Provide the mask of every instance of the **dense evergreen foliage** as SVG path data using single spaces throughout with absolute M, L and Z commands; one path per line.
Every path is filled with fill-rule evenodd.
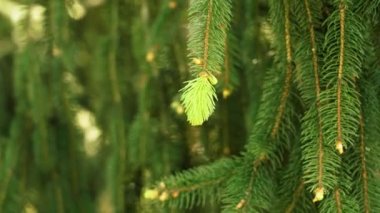
M 0 0 L 0 212 L 196 212 L 349 212 L 380 213 L 380 0 L 142 0 Z

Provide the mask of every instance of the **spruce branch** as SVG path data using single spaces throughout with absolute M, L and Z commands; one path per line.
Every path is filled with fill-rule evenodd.
M 299 182 L 299 184 L 297 188 L 296 189 L 293 194 L 291 203 L 288 206 L 285 211 L 287 213 L 292 213 L 294 210 L 296 206 L 296 204 L 302 195 L 302 193 L 304 190 L 304 181 L 301 179 Z
M 301 144 L 297 142 L 298 143 L 293 143 L 289 153 L 289 158 L 287 163 L 285 167 L 281 169 L 277 176 L 281 177 L 279 182 L 278 195 L 278 204 L 272 209 L 278 212 L 288 212 L 286 213 L 295 212 L 316 212 L 316 208 L 312 200 L 312 194 L 307 189 L 307 185 L 303 176 L 302 159 Z
M 348 212 L 349 213 L 353 213 L 360 212 L 359 209 L 357 202 L 352 195 L 344 191 L 346 190 L 341 187 L 342 186 L 337 186 L 331 194 L 325 199 L 322 202 L 319 209 L 320 212 L 335 212 L 344 213 Z
M 345 10 L 346 5 L 345 5 L 343 0 L 341 0 L 339 4 L 340 29 L 340 37 L 339 39 L 340 43 L 339 64 L 338 71 L 337 92 L 337 132 L 336 147 L 339 153 L 342 154 L 343 152 L 343 144 L 342 140 L 343 140 L 342 134 L 341 117 L 341 106 L 342 84 L 343 70 L 345 51 L 345 16 L 346 8 Z
M 188 44 L 190 63 L 190 67 L 191 73 L 197 77 L 197 79 L 189 81 L 187 85 L 182 89 L 183 93 L 181 99 L 185 109 L 188 119 L 192 125 L 200 125 L 207 120 L 214 110 L 215 100 L 211 97 L 216 97 L 215 90 L 212 85 L 216 84 L 217 81 L 214 75 L 220 72 L 223 63 L 225 52 L 225 41 L 231 17 L 231 1 L 209 0 L 190 1 L 189 12 L 189 35 Z M 211 80 L 211 85 L 210 83 L 207 79 Z M 200 90 L 205 89 L 205 91 Z
M 316 44 L 321 43 L 315 30 L 315 25 L 319 25 L 318 19 L 320 18 L 321 14 L 320 6 L 318 4 L 310 5 L 309 0 L 304 0 L 303 3 L 299 2 L 296 9 L 296 14 L 300 14 L 299 21 L 302 28 L 299 37 L 299 43 L 296 52 L 296 61 L 300 66 L 301 80 L 302 82 L 299 87 L 304 101 L 308 109 L 303 119 L 302 128 L 302 134 L 301 141 L 303 145 L 304 159 L 304 169 L 306 181 L 315 183 L 316 185 L 312 187 L 315 194 L 314 201 L 319 201 L 324 198 L 325 159 L 324 144 L 324 139 L 322 127 L 321 109 L 320 98 L 321 90 L 319 69 L 320 69 L 318 54 L 321 48 Z M 304 41 L 304 37 L 308 37 L 310 41 Z M 315 157 L 309 158 L 312 156 L 306 156 L 311 154 Z
M 223 159 L 206 166 L 201 166 L 197 168 L 191 169 L 166 178 L 155 187 L 151 189 L 147 189 L 144 194 L 144 198 L 152 200 L 158 200 L 177 207 L 190 208 L 196 205 L 204 205 L 206 200 L 219 200 L 218 193 L 223 187 L 224 184 L 231 176 L 235 171 L 236 164 L 239 159 Z
M 306 113 L 303 119 L 302 128 L 303 130 L 301 138 L 302 142 L 302 149 L 303 169 L 304 177 L 305 181 L 309 186 L 310 191 L 314 192 L 314 202 L 320 201 L 324 199 L 324 195 L 328 193 L 329 190 L 333 189 L 336 184 L 336 170 L 340 165 L 340 160 L 338 154 L 330 147 L 325 144 L 319 137 L 319 133 L 317 123 L 317 116 L 316 107 L 312 106 Z
M 313 71 L 315 80 L 315 88 L 316 102 L 318 114 L 319 125 L 319 129 L 321 129 L 321 125 L 320 110 L 320 89 L 319 68 L 317 50 L 316 37 L 313 20 L 313 15 L 310 7 L 309 0 L 304 0 L 304 3 L 307 14 L 307 19 L 310 36 L 310 44 L 312 56 Z
M 285 33 L 285 38 L 286 60 L 286 74 L 284 86 L 280 100 L 280 104 L 278 108 L 275 120 L 273 127 L 271 131 L 271 137 L 274 138 L 277 136 L 279 129 L 280 124 L 282 120 L 288 98 L 290 92 L 292 75 L 292 63 L 293 59 L 292 54 L 291 37 L 290 32 L 290 11 L 289 4 L 288 0 L 283 0 L 284 17 L 285 21 L 284 25 Z
M 243 210 L 250 206 L 250 203 L 249 203 L 252 197 L 252 193 L 254 185 L 255 177 L 256 179 L 257 171 L 258 169 L 261 164 L 268 160 L 265 156 L 261 156 L 261 158 L 256 159 L 253 163 L 253 167 L 249 180 L 248 185 L 244 193 L 244 194 L 243 198 L 240 199 L 235 208 L 238 210 Z
M 275 183 L 273 178 L 274 172 L 272 168 L 268 168 L 265 162 L 269 162 L 268 159 L 264 159 L 253 161 L 250 155 L 246 155 L 236 167 L 236 171 L 226 183 L 226 187 L 223 191 L 222 200 L 223 206 L 223 212 L 257 212 L 268 211 L 271 207 L 271 201 L 273 201 L 275 195 L 274 190 Z
M 253 156 L 259 156 L 266 155 L 273 162 L 281 162 L 282 155 L 276 152 L 290 145 L 292 139 L 295 134 L 295 125 L 294 121 L 298 119 L 295 115 L 295 102 L 292 96 L 293 61 L 291 29 L 290 20 L 290 6 L 288 0 L 280 1 L 269 1 L 271 19 L 274 37 L 275 37 L 272 44 L 276 50 L 277 54 L 275 59 L 276 65 L 267 71 L 264 83 L 262 96 L 260 102 L 261 102 L 251 136 L 247 145 L 248 152 Z
M 353 13 L 350 9 L 349 1 L 342 1 L 335 3 L 336 10 L 327 18 L 326 23 L 327 29 L 324 46 L 326 53 L 324 56 L 325 63 L 323 67 L 323 78 L 326 89 L 321 94 L 321 102 L 323 106 L 321 111 L 323 122 L 325 138 L 327 144 L 334 145 L 338 153 L 342 154 L 347 147 L 354 144 L 354 139 L 357 135 L 357 130 L 359 126 L 360 102 L 355 82 L 361 72 L 364 59 L 365 35 L 365 28 L 364 23 L 358 15 Z
M 327 28 L 324 44 L 324 62 L 321 75 L 324 89 L 320 94 L 320 113 L 322 121 L 322 126 L 324 150 L 324 176 L 322 176 L 323 186 L 326 194 L 334 190 L 337 183 L 337 178 L 340 174 L 335 171 L 341 171 L 342 163 L 341 156 L 345 150 L 354 144 L 359 124 L 360 105 L 359 96 L 355 82 L 361 72 L 364 59 L 364 26 L 360 18 L 350 10 L 349 1 L 340 1 L 335 3 L 335 11 L 324 21 Z M 304 175 L 313 183 L 312 189 L 318 188 L 318 182 L 312 177 L 315 167 Z M 311 156 L 305 156 L 305 164 L 304 169 L 309 165 L 316 165 L 307 161 Z M 306 144 L 304 150 L 305 155 L 310 151 Z M 304 131 L 304 135 L 309 134 Z M 331 150 L 335 148 L 336 152 Z
M 341 168 L 337 171 L 338 175 L 337 178 L 338 180 L 335 186 L 327 196 L 326 199 L 322 200 L 319 206 L 320 212 L 338 212 L 343 213 L 350 212 L 354 213 L 355 212 L 359 212 L 359 207 L 358 202 L 355 196 L 352 192 L 353 188 L 353 179 L 351 175 L 351 171 L 353 167 L 351 161 L 352 159 L 350 155 L 353 150 L 351 146 L 346 155 L 342 155 L 342 159 Z
M 357 82 L 363 68 L 366 33 L 362 16 L 354 13 L 350 1 L 338 0 L 330 4 L 326 4 L 330 11 L 326 20 L 322 8 L 325 2 L 312 3 L 308 0 L 299 0 L 301 4 L 293 7 L 288 0 L 278 1 L 272 0 L 271 5 L 272 21 L 275 39 L 274 44 L 276 51 L 276 67 L 269 70 L 265 84 L 259 112 L 254 125 L 254 130 L 247 146 L 248 152 L 235 167 L 233 176 L 205 181 L 189 185 L 169 187 L 165 184 L 156 195 L 160 200 L 175 199 L 179 196 L 198 192 L 201 188 L 224 183 L 222 203 L 225 211 L 269 211 L 268 198 L 273 198 L 272 189 L 269 185 L 277 182 L 271 177 L 279 167 L 288 164 L 288 157 L 295 154 L 287 151 L 300 139 L 299 165 L 292 165 L 288 168 L 300 168 L 297 174 L 289 174 L 294 180 L 291 187 L 282 187 L 289 190 L 288 199 L 281 203 L 282 210 L 293 212 L 319 208 L 321 212 L 351 212 L 358 211 L 358 203 L 351 187 L 355 181 L 360 182 L 361 194 L 364 198 L 364 205 L 371 204 L 371 165 L 367 163 L 368 153 L 361 140 L 366 137 L 367 125 L 360 117 L 360 102 Z M 214 109 L 216 97 L 213 85 L 219 69 L 212 69 L 212 33 L 216 0 L 190 2 L 202 9 L 202 22 L 197 26 L 201 30 L 196 44 L 199 51 L 193 51 L 189 45 L 190 66 L 195 79 L 188 81 L 182 92 L 181 100 L 184 104 L 188 119 L 192 125 L 200 125 L 210 116 Z M 295 117 L 293 111 L 297 103 L 292 99 L 293 61 L 295 60 L 300 77 L 299 88 L 302 98 L 302 104 L 306 110 L 299 110 Z M 228 44 L 225 32 L 221 37 L 223 41 L 223 60 L 218 66 L 224 65 L 226 70 L 222 77 L 225 84 L 230 80 L 229 60 L 227 56 Z M 359 181 L 354 180 L 349 177 L 353 169 L 350 167 L 352 150 L 357 151 L 355 166 L 359 168 Z M 302 115 L 301 133 L 300 137 L 287 129 L 299 130 L 298 115 Z M 301 25 L 290 24 L 294 16 L 302 16 Z M 190 195 L 186 199 L 203 200 Z M 360 141 L 355 140 L 359 129 Z M 267 161 L 269 165 L 258 166 Z M 194 205 L 191 200 L 186 206 Z M 311 202 L 322 201 L 318 205 Z M 189 43 L 193 41 L 190 33 Z M 194 28 L 189 30 L 194 33 Z M 199 11 L 192 14 L 200 14 Z M 319 23 L 323 20 L 324 24 Z

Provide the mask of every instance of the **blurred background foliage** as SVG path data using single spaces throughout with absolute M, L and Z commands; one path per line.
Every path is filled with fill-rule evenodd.
M 182 0 L 0 0 L 0 191 L 0 212 L 58 212 L 156 212 L 162 209 L 142 199 L 143 190 L 162 177 L 184 169 L 208 163 L 223 156 L 238 154 L 242 149 L 252 126 L 260 97 L 264 71 L 272 64 L 274 53 L 269 44 L 272 37 L 271 30 L 267 21 L 267 2 L 262 0 L 245 0 L 233 1 L 233 19 L 228 44 L 231 43 L 224 66 L 223 76 L 217 76 L 219 80 L 217 87 L 218 101 L 215 114 L 201 127 L 191 127 L 187 122 L 178 92 L 184 81 L 189 79 L 186 22 L 188 1 Z M 193 212 L 218 212 L 218 205 L 209 204 L 201 209 L 194 208 Z

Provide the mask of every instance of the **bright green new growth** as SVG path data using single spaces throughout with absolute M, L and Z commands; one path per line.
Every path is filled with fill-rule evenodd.
M 214 96 L 216 100 L 215 90 L 212 85 L 216 84 L 217 80 L 212 73 L 219 73 L 224 62 L 225 46 L 229 24 L 231 17 L 231 0 L 199 0 L 197 1 L 190 1 L 188 12 L 189 16 L 189 22 L 188 27 L 189 33 L 188 44 L 190 64 L 189 65 L 191 73 L 195 76 L 201 76 L 196 79 L 189 81 L 183 89 L 184 93 L 181 98 L 183 104 L 189 121 L 193 125 L 201 125 L 212 113 L 214 109 Z M 205 78 L 201 73 L 207 73 Z
M 181 97 L 181 100 L 184 105 L 186 113 L 188 117 L 188 120 L 193 126 L 200 125 L 205 121 L 206 121 L 213 112 L 215 108 L 215 101 L 217 98 L 215 91 L 215 89 L 209 79 L 204 76 L 202 76 L 195 79 L 188 81 L 186 86 L 182 89 L 183 93 Z

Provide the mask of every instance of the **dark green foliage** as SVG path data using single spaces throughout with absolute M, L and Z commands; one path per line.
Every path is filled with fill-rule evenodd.
M 175 177 L 170 177 L 164 180 L 165 186 L 157 190 L 162 190 L 161 194 L 168 193 L 169 198 L 173 197 L 170 202 L 170 205 L 188 208 L 197 205 L 205 205 L 205 203 L 210 201 L 209 198 L 219 201 L 222 195 L 222 189 L 226 187 L 228 178 L 234 175 L 235 171 L 229 169 L 236 166 L 236 160 L 222 160 L 212 163 L 212 166 L 202 166 L 196 169 L 190 170 L 179 174 Z
M 240 163 L 242 164 L 235 167 L 236 171 L 231 177 L 227 184 L 226 188 L 224 189 L 222 202 L 225 204 L 223 208 L 223 212 L 234 212 L 237 210 L 249 212 L 258 212 L 267 211 L 272 208 L 271 201 L 275 198 L 274 194 L 275 194 L 274 190 L 276 186 L 274 181 L 273 170 L 269 168 L 259 167 L 258 161 L 254 161 L 250 158 L 246 158 Z
M 312 202 L 312 193 L 304 188 L 308 185 L 306 184 L 302 175 L 302 169 L 301 148 L 299 144 L 295 144 L 292 148 L 292 150 L 288 165 L 279 173 L 280 181 L 279 179 L 278 195 L 278 199 L 274 207 L 273 211 L 278 212 L 317 212 L 317 208 Z
M 380 0 L 269 0 L 192 0 L 188 1 L 174 0 L 48 0 L 0 0 L 0 212 L 75 212 L 280 212 L 312 213 L 317 212 L 380 212 L 380 42 Z

